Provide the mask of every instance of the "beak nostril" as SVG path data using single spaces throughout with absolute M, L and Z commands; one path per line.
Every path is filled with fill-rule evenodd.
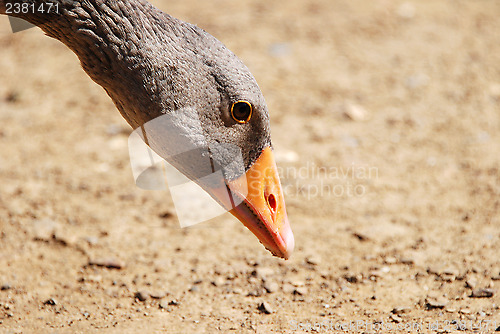
M 267 203 L 272 212 L 275 213 L 277 208 L 277 204 L 275 196 L 273 194 L 269 194 L 267 197 Z

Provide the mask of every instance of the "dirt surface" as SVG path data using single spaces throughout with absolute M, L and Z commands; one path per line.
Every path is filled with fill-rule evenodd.
M 34 29 L 11 35 L 5 16 L 0 22 L 0 333 L 59 332 L 199 333 L 386 332 L 453 332 L 461 325 L 464 333 L 477 329 L 489 333 L 500 327 L 500 6 L 499 0 L 462 1 L 260 0 L 171 0 L 153 2 L 166 12 L 200 26 L 217 37 L 244 60 L 258 80 L 270 107 L 274 145 L 286 192 L 288 212 L 296 240 L 296 250 L 289 262 L 272 257 L 241 224 L 228 214 L 193 228 L 180 229 L 169 193 L 139 190 L 133 183 L 126 140 L 131 131 L 103 90 L 84 75 L 75 56 L 65 46 Z

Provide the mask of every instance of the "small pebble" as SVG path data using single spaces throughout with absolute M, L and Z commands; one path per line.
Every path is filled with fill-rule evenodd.
M 466 286 L 472 289 L 475 289 L 477 285 L 477 280 L 474 278 L 470 278 L 466 280 Z
M 398 315 L 406 313 L 410 311 L 410 308 L 405 306 L 398 306 L 394 308 L 393 307 L 392 313 Z
M 364 108 L 360 106 L 355 104 L 350 103 L 345 106 L 344 107 L 344 116 L 345 116 L 351 120 L 354 121 L 358 122 L 366 120 L 368 112 Z
M 0 288 L 1 292 L 2 291 L 10 290 L 11 289 L 11 285 L 8 283 L 4 283 Z
M 85 240 L 90 246 L 94 246 L 98 244 L 99 240 L 99 238 L 95 236 L 87 236 L 85 239 Z
M 362 241 L 366 241 L 370 240 L 370 237 L 368 235 L 358 232 L 354 232 L 353 235 L 354 237 L 358 238 L 358 240 Z
M 32 225 L 34 237 L 34 240 L 39 241 L 47 241 L 45 242 L 52 240 L 52 238 L 55 232 L 58 228 L 58 223 L 50 219 L 42 219 L 38 220 L 35 220 Z
M 467 308 L 464 308 L 459 311 L 461 314 L 465 314 L 466 315 L 471 313 L 471 310 Z
M 263 286 L 265 290 L 269 293 L 271 293 L 275 292 L 279 289 L 279 285 L 275 282 L 266 282 Z
M 180 304 L 180 302 L 179 301 L 174 299 L 175 300 L 171 300 L 168 304 L 168 305 L 173 306 L 179 306 Z
M 470 297 L 475 298 L 490 298 L 494 296 L 495 292 L 495 290 L 488 288 L 481 288 L 483 289 L 479 289 L 473 290 L 471 295 L 470 296 Z
M 274 311 L 271 307 L 267 302 L 263 302 L 258 306 L 258 310 L 262 312 L 262 313 L 269 314 L 273 313 Z
M 407 265 L 413 265 L 415 264 L 415 260 L 412 258 L 407 258 L 405 257 L 400 259 L 400 263 Z
M 247 293 L 247 296 L 256 297 L 260 297 L 263 293 L 262 289 L 256 289 Z
M 299 280 L 291 282 L 292 285 L 296 287 L 304 286 L 306 284 L 302 281 Z
M 252 276 L 265 278 L 266 277 L 271 276 L 275 274 L 275 270 L 272 268 L 264 267 L 260 267 L 262 268 L 257 268 L 252 272 Z
M 426 299 L 426 305 L 427 309 L 441 309 L 445 307 L 447 305 L 448 301 L 446 298 L 442 297 L 434 298 L 429 297 L 427 298 Z
M 162 309 L 168 309 L 168 307 L 169 303 L 167 301 L 163 301 L 159 303 L 159 308 Z
M 347 282 L 352 283 L 359 283 L 362 279 L 362 275 L 360 274 L 355 275 L 357 274 L 347 273 L 349 274 L 344 275 L 344 278 Z
M 372 270 L 371 272 L 370 270 L 369 276 L 371 280 L 376 280 L 376 279 L 381 277 L 383 276 L 383 272 L 379 270 Z
M 295 289 L 295 287 L 291 284 L 287 283 L 283 285 L 283 292 L 287 294 L 293 293 Z
M 427 268 L 427 272 L 428 274 L 439 275 L 442 273 L 442 269 L 441 266 L 430 266 Z
M 166 292 L 162 292 L 156 291 L 158 292 L 154 292 L 150 293 L 150 297 L 154 299 L 160 299 L 164 298 L 167 294 Z
M 391 314 L 390 317 L 391 320 L 395 323 L 399 323 L 403 320 L 400 317 L 395 314 Z
M 148 292 L 144 291 L 139 291 L 135 293 L 134 298 L 142 302 L 146 301 L 149 298 L 150 294 Z
M 306 263 L 312 265 L 318 265 L 321 261 L 322 260 L 318 257 L 320 256 L 310 256 L 305 259 L 305 261 Z
M 75 245 L 77 242 L 77 237 L 74 235 L 67 234 L 67 232 L 63 231 L 56 231 L 52 236 L 51 240 L 59 244 L 64 246 L 68 246 Z
M 293 294 L 298 295 L 302 295 L 302 296 L 307 294 L 308 293 L 308 289 L 305 287 L 297 287 L 293 292 Z
M 102 281 L 102 276 L 100 275 L 88 275 L 87 277 L 83 277 L 79 280 L 82 282 L 92 282 L 97 283 Z
M 213 285 L 217 287 L 217 286 L 221 286 L 225 284 L 226 283 L 226 279 L 222 277 L 219 276 L 217 277 L 211 282 L 212 284 Z
M 45 305 L 49 305 L 53 306 L 57 305 L 57 301 L 53 298 L 51 298 L 46 300 L 42 303 Z
M 450 267 L 443 270 L 442 273 L 446 275 L 455 276 L 453 277 L 459 276 L 459 269 Z
M 114 258 L 102 258 L 98 259 L 94 259 L 89 261 L 88 264 L 90 266 L 94 266 L 103 267 L 111 269 L 121 269 L 125 267 L 125 264 L 121 261 L 118 260 Z

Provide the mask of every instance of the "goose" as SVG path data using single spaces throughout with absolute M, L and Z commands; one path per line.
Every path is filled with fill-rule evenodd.
M 294 247 L 294 237 L 288 220 L 283 193 L 272 149 L 268 108 L 262 93 L 255 79 L 243 62 L 222 43 L 201 28 L 168 15 L 144 0 L 0 0 L 0 14 L 15 16 L 39 27 L 49 36 L 62 42 L 77 55 L 83 69 L 92 80 L 102 86 L 122 116 L 133 129 L 141 129 L 147 145 L 191 180 L 195 181 L 207 193 L 248 228 L 273 255 L 285 259 L 289 259 Z M 210 179 L 206 166 L 207 158 L 212 171 L 219 170 L 222 177 Z M 160 121 L 166 117 L 168 122 Z

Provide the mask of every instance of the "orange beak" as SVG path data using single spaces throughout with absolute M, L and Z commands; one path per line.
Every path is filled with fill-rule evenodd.
M 228 203 L 228 196 L 230 201 L 230 205 L 223 205 L 251 231 L 272 254 L 285 259 L 289 258 L 294 248 L 294 238 L 288 220 L 283 193 L 274 157 L 270 147 L 266 147 L 255 162 L 245 174 L 234 180 L 226 182 L 225 187 L 211 190 L 220 203 Z

